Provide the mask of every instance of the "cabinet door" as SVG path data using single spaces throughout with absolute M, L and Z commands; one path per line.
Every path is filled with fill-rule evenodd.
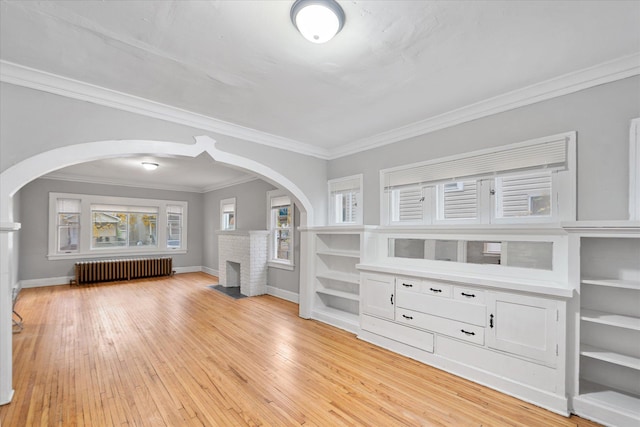
M 361 291 L 362 297 L 362 309 L 363 313 L 388 319 L 394 319 L 394 277 L 381 275 L 363 275 Z
M 487 305 L 489 316 L 486 342 L 489 347 L 543 362 L 548 365 L 555 365 L 557 356 L 558 304 L 556 300 L 505 293 L 496 293 L 492 292 L 487 294 Z

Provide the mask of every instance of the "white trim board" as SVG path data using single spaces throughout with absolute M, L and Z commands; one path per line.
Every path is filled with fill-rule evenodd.
M 51 286 L 70 285 L 71 280 L 75 279 L 75 276 L 63 276 L 57 277 L 35 279 L 20 280 L 21 287 L 24 289 L 29 288 L 46 287 Z
M 248 128 L 142 98 L 5 61 L 0 61 L 0 81 L 12 84 L 89 102 L 225 135 L 265 145 L 327 160 L 331 160 L 404 140 L 492 115 L 640 74 L 640 53 L 635 53 L 580 70 L 569 73 L 447 112 L 398 128 L 350 142 L 339 144 L 334 149 L 326 149 Z
M 267 294 L 273 296 L 289 301 L 294 303 L 299 304 L 299 295 L 300 294 L 267 285 Z

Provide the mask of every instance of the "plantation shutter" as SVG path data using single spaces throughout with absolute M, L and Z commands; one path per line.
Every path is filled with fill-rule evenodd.
M 497 179 L 496 200 L 499 217 L 542 216 L 551 214 L 550 208 L 551 202 L 552 177 L 550 173 L 508 177 L 502 177 Z
M 393 190 L 392 199 L 393 197 L 392 217 L 392 221 L 399 222 L 414 222 L 421 221 L 423 217 L 423 203 L 424 199 L 422 189 L 419 185 L 412 187 L 404 187 L 399 189 Z
M 457 219 L 476 219 L 478 215 L 478 208 L 477 181 L 463 181 L 461 182 L 451 183 L 442 185 L 442 205 L 441 218 L 446 220 Z

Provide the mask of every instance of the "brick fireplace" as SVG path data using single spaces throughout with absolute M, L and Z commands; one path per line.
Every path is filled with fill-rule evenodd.
M 254 231 L 220 231 L 218 237 L 218 254 L 219 284 L 226 287 L 240 286 L 240 291 L 243 295 L 250 296 L 267 294 L 267 268 L 268 246 L 268 231 L 264 230 Z

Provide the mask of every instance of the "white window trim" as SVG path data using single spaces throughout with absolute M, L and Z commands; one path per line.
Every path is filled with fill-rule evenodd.
M 268 259 L 267 266 L 292 271 L 295 269 L 294 258 L 295 260 L 295 204 L 293 199 L 289 193 L 283 190 L 273 190 L 266 193 L 267 215 L 267 230 L 269 230 L 269 239 L 268 243 L 269 247 L 268 252 Z M 279 260 L 274 259 L 273 249 L 274 247 L 274 238 L 272 224 L 272 216 L 271 199 L 282 196 L 288 196 L 291 202 L 291 244 L 292 248 L 291 255 L 291 259 L 288 261 L 277 259 Z
M 78 259 L 140 255 L 187 254 L 188 203 L 184 201 L 176 201 L 119 197 L 64 193 L 53 193 L 49 194 L 49 208 L 48 251 L 47 258 L 51 260 L 68 259 Z M 157 231 L 158 247 L 128 247 L 127 249 L 91 248 L 91 206 L 96 204 L 117 205 L 148 207 L 158 208 Z M 57 248 L 57 199 L 79 199 L 81 204 L 80 223 L 80 234 L 77 252 L 67 253 L 58 253 Z M 167 206 L 181 206 L 183 210 L 183 217 L 181 247 L 173 249 L 167 247 Z
M 495 218 L 493 202 L 493 198 L 489 196 L 490 188 L 489 183 L 495 176 L 487 175 L 479 176 L 478 181 L 483 183 L 479 193 L 479 207 L 477 220 L 441 220 L 437 218 L 437 211 L 429 222 L 426 214 L 427 221 L 421 223 L 422 226 L 446 226 L 456 224 L 477 224 L 481 227 L 489 227 L 493 225 L 516 224 L 536 224 L 541 223 L 554 224 L 575 221 L 577 217 L 576 204 L 577 179 L 576 170 L 577 161 L 576 144 L 576 131 L 559 134 L 530 140 L 513 144 L 465 153 L 397 167 L 380 170 L 380 212 L 381 224 L 388 226 L 403 226 L 416 225 L 416 222 L 392 222 L 390 212 L 390 197 L 387 196 L 386 179 L 387 174 L 412 168 L 418 166 L 443 163 L 494 152 L 501 152 L 514 148 L 519 148 L 556 140 L 563 138 L 567 144 L 566 170 L 552 173 L 552 207 L 554 214 L 550 217 Z M 423 188 L 433 185 L 433 202 L 437 202 L 436 182 L 421 183 Z M 511 173 L 499 173 L 500 176 L 521 175 L 528 171 L 516 171 Z M 530 169 L 533 173 L 545 169 Z M 470 179 L 461 177 L 460 180 Z
M 632 221 L 640 221 L 640 118 L 636 118 L 631 121 L 630 132 L 630 151 L 629 190 L 629 219 Z
M 327 185 L 328 193 L 328 223 L 332 226 L 346 226 L 363 225 L 363 173 L 350 176 L 328 180 Z M 358 189 L 358 193 L 356 211 L 356 221 L 352 223 L 348 223 L 338 222 L 335 220 L 336 216 L 334 201 L 332 195 L 332 190 L 337 185 L 343 182 L 350 181 L 359 180 Z
M 233 231 L 237 229 L 237 211 L 236 198 L 234 197 L 232 198 L 224 199 L 220 201 L 220 230 L 225 231 Z M 233 204 L 234 208 L 233 212 L 234 216 L 234 223 L 232 228 L 224 228 L 224 206 L 229 204 Z

